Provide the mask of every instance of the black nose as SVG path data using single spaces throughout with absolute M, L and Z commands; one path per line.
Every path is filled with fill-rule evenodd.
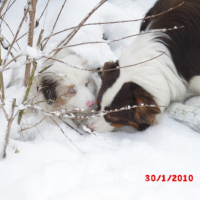
M 139 127 L 139 131 L 143 131 L 147 129 L 147 128 L 151 126 L 148 124 L 142 123 L 144 124 L 140 124 Z

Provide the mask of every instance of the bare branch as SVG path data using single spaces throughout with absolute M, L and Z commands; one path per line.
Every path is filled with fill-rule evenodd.
M 39 36 L 37 44 L 37 47 L 40 48 L 42 38 L 43 38 L 44 29 L 42 29 Z
M 11 116 L 8 122 L 6 134 L 5 138 L 5 142 L 4 149 L 3 158 L 6 158 L 6 149 L 9 142 L 9 138 L 11 126 L 14 118 L 13 117 L 16 105 L 16 99 L 14 99 L 13 102 L 12 107 L 12 111 Z
M 1 107 L 3 111 L 7 121 L 9 121 L 9 118 L 7 113 L 4 107 L 4 101 L 0 93 L 0 97 L 1 103 L 2 101 Z
M 14 0 L 12 3 L 6 10 L 0 17 L 4 16 L 6 13 L 16 1 L 17 0 Z
M 1 7 L 0 10 L 0 16 L 1 14 L 1 13 L 8 0 L 4 0 L 4 2 L 3 2 Z
M 5 20 L 2 18 L 1 17 L 2 20 L 6 25 L 14 37 L 14 34 L 12 30 Z M 18 46 L 19 49 L 21 50 L 21 49 L 18 43 L 16 42 Z
M 67 0 L 64 0 L 64 2 L 57 17 L 51 32 L 52 35 L 55 28 L 61 13 L 64 7 Z M 48 38 L 42 48 L 44 49 L 46 45 L 50 38 L 49 39 Z
M 3 66 L 4 71 L 7 66 L 18 58 L 22 56 L 21 54 L 20 54 L 16 56 Z
M 26 93 L 22 103 L 25 103 L 23 102 L 27 101 L 28 97 L 32 84 L 34 76 L 37 66 L 37 62 L 33 61 L 33 66 L 30 78 L 29 79 L 28 86 L 26 90 Z M 22 116 L 23 116 L 24 110 L 21 110 L 19 114 L 18 123 L 19 124 L 20 124 Z
M 25 13 L 23 18 L 22 19 L 18 29 L 15 35 L 11 44 L 9 48 L 6 56 L 4 60 L 4 64 L 3 62 L 4 66 L 8 58 L 8 54 L 9 55 L 14 44 L 18 35 L 23 23 L 25 19 L 29 9 L 27 9 Z
M 39 22 L 42 17 L 44 13 L 47 8 L 50 1 L 51 0 L 48 0 L 46 5 L 42 13 L 41 12 L 41 17 L 40 15 L 39 19 L 36 20 L 36 24 L 35 26 L 36 28 L 39 24 Z
M 4 35 L 3 36 L 1 32 L 1 38 L 2 36 L 4 40 L 5 39 L 8 44 L 11 45 L 11 43 L 6 39 Z M 5 46 L 3 42 L 1 43 L 3 48 L 6 50 L 8 50 L 8 47 L 10 46 Z M 13 45 L 13 49 L 17 52 L 18 52 L 14 46 Z
M 0 89 L 2 93 L 2 98 L 5 99 L 4 85 L 3 72 L 4 71 L 0 71 Z M 2 64 L 1 51 L 1 45 L 0 48 L 0 67 Z M 0 41 L 2 44 L 3 38 L 0 37 Z
M 35 15 L 37 0 L 32 0 L 31 3 L 32 10 L 30 12 L 29 10 L 30 18 L 29 27 L 28 42 L 28 46 L 32 47 L 33 46 L 33 42 L 34 28 Z M 30 73 L 31 63 L 29 62 L 28 61 L 29 60 L 27 55 L 27 64 L 26 62 L 25 72 L 24 85 L 27 86 L 29 78 L 30 78 Z
M 60 43 L 59 44 L 57 47 L 58 47 L 64 43 L 63 47 L 64 46 L 66 46 L 76 34 L 83 25 L 94 12 L 108 0 L 101 0 L 99 4 L 94 7 L 92 11 L 91 10 L 89 14 L 88 12 L 88 14 L 80 23 L 77 27 L 78 28 L 76 28 L 72 31 L 73 32 L 69 34 L 66 39 L 65 39 Z M 54 54 L 54 55 L 58 53 L 60 50 L 57 50 Z
M 46 117 L 42 118 L 42 120 L 41 120 L 35 124 L 26 128 L 20 130 L 17 132 L 23 132 L 24 131 L 35 127 L 44 121 L 48 116 L 44 116 Z
M 67 127 L 68 126 L 72 129 L 74 130 L 81 135 L 84 135 L 76 129 L 70 125 L 68 124 L 70 123 L 68 123 L 60 117 L 59 117 L 66 125 L 67 123 Z M 79 123 L 81 124 L 80 121 Z
M 10 4 L 11 0 L 9 0 L 6 10 L 7 10 Z M 2 15 L 2 19 L 5 18 L 5 15 Z M 3 19 L 0 24 L 0 28 L 2 24 Z M 6 14 L 6 13 L 5 12 L 5 14 Z

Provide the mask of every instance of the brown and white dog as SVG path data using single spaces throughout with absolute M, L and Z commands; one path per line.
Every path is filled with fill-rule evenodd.
M 165 106 L 163 107 L 141 107 L 108 114 L 104 116 L 90 120 L 87 126 L 93 131 L 102 132 L 111 131 L 118 127 L 127 126 L 131 126 L 140 131 L 144 130 L 150 126 L 156 124 L 160 115 L 169 104 L 173 101 L 183 100 L 189 93 L 193 95 L 200 94 L 200 4 L 200 0 L 185 0 L 183 5 L 156 18 L 149 19 L 143 22 L 140 30 L 144 31 L 169 28 L 176 26 L 185 26 L 184 28 L 162 33 L 149 33 L 138 36 L 128 48 L 124 50 L 118 62 L 109 62 L 104 65 L 104 70 L 116 68 L 116 70 L 104 72 L 102 76 L 102 84 L 97 98 L 98 110 L 112 110 L 121 108 L 130 105 L 130 106 L 143 104 L 150 105 Z M 158 0 L 152 8 L 148 12 L 146 16 L 154 15 L 165 11 L 182 3 L 182 0 Z M 159 57 L 148 62 L 127 68 L 117 69 L 118 66 L 122 67 L 145 61 L 160 55 L 163 52 L 167 52 Z

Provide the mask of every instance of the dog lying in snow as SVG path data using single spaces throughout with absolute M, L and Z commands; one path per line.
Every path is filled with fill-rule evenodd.
M 60 62 L 56 61 L 53 65 L 34 79 L 29 98 L 32 101 L 28 103 L 31 104 L 36 105 L 44 110 L 49 112 L 56 111 L 69 110 L 77 108 L 81 109 L 88 110 L 94 109 L 94 103 L 100 84 L 100 80 L 99 76 L 95 73 L 83 70 L 76 69 L 68 66 Z M 76 66 L 82 68 L 91 69 L 91 68 L 84 59 L 74 54 L 69 54 L 60 60 L 71 65 Z M 63 118 L 64 121 L 76 129 L 76 122 L 67 118 Z M 34 111 L 43 116 L 45 115 L 40 111 L 35 110 Z M 33 110 L 28 112 L 30 114 Z
M 97 98 L 98 110 L 112 110 L 121 108 L 130 105 L 155 105 L 164 107 L 148 107 L 144 106 L 118 112 L 110 113 L 106 115 L 89 121 L 87 126 L 93 131 L 102 132 L 111 131 L 119 127 L 126 126 L 131 126 L 140 131 L 144 130 L 150 126 L 156 124 L 160 115 L 169 104 L 173 101 L 183 100 L 190 93 L 193 95 L 200 95 L 200 25 L 199 21 L 200 15 L 200 0 L 185 0 L 183 5 L 176 8 L 158 17 L 145 20 L 142 24 L 140 30 L 145 32 L 151 30 L 172 28 L 176 26 L 185 26 L 183 28 L 163 33 L 149 33 L 138 36 L 128 48 L 124 50 L 118 62 L 109 62 L 104 65 L 104 69 L 116 69 L 116 70 L 104 72 L 102 76 L 102 84 Z M 183 2 L 182 0 L 158 0 L 152 8 L 147 12 L 146 16 L 152 16 L 177 6 Z M 118 66 L 122 67 L 135 64 L 140 62 L 144 63 L 128 68 L 117 69 Z M 166 52 L 162 56 L 158 57 L 162 52 Z M 145 62 L 143 61 L 151 59 L 152 61 Z

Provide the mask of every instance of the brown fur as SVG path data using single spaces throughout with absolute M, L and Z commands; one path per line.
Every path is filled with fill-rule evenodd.
M 166 32 L 170 39 L 160 38 L 162 43 L 164 43 L 170 51 L 175 65 L 179 74 L 186 80 L 189 81 L 193 76 L 200 75 L 200 14 L 200 0 L 185 0 L 183 5 L 179 7 L 156 18 L 149 19 L 142 23 L 140 30 L 145 31 L 150 24 L 149 29 L 155 29 L 172 28 L 175 26 L 185 26 L 184 28 L 172 31 Z M 183 0 L 158 0 L 152 8 L 147 12 L 146 16 L 154 15 L 167 10 L 178 5 L 183 2 Z

